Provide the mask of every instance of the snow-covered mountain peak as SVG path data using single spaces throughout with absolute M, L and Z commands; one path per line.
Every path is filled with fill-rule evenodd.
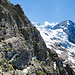
M 74 25 L 75 23 L 73 21 L 69 20 L 67 20 L 67 24 L 70 25 Z
M 61 27 L 64 31 L 66 29 L 73 28 L 74 27 L 75 23 L 70 20 L 65 20 L 67 21 L 64 21 L 60 23 L 53 27 L 53 29 L 61 29 Z
M 55 22 L 57 23 L 50 23 L 47 21 L 45 21 L 44 24 L 46 26 L 51 26 L 52 28 L 59 23 Z
M 32 22 L 33 25 L 37 25 L 40 26 L 41 24 L 37 22 Z
M 70 25 L 69 21 L 67 21 L 67 24 Z
M 48 27 L 52 28 L 59 23 L 55 22 L 57 23 L 50 23 L 47 21 L 45 21 L 43 25 L 37 22 L 32 22 L 33 25 L 38 26 L 43 26 L 41 27 L 45 26 L 43 27 Z
M 68 40 L 73 43 L 75 44 L 75 23 L 70 20 L 65 20 L 67 21 L 64 21 L 58 24 L 52 28 L 53 30 L 57 29 L 61 29 L 69 36 Z
M 35 25 L 36 27 L 40 32 L 40 33 L 44 40 L 48 48 L 49 48 L 56 51 L 59 57 L 60 57 L 64 60 L 66 61 L 63 63 L 67 63 L 71 65 L 71 68 L 73 65 L 75 71 L 75 23 L 71 22 L 73 21 L 67 20 L 65 21 L 64 21 L 58 24 L 54 23 L 50 23 L 46 21 L 44 24 L 45 25 L 36 25 L 38 24 Z

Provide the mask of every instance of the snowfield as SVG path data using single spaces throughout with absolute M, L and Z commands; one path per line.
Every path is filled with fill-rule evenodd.
M 75 71 L 75 44 L 69 41 L 68 38 L 69 38 L 68 34 L 63 31 L 63 30 L 67 30 L 67 27 L 65 26 L 61 26 L 61 28 L 57 29 L 53 29 L 53 27 L 57 24 L 59 23 L 50 23 L 46 21 L 44 24 L 45 25 L 41 25 L 40 23 L 40 25 L 36 23 L 33 22 L 33 25 L 39 30 L 41 35 L 43 38 L 45 42 L 47 47 L 51 49 L 55 50 L 59 57 L 63 59 L 61 60 L 64 60 L 63 64 L 64 62 L 64 65 L 68 63 Z M 69 25 L 73 23 L 69 23 L 69 21 L 67 21 L 67 25 Z

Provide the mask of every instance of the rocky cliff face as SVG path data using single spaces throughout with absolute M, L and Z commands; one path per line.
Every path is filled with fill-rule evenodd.
M 22 72 L 23 69 L 29 66 L 30 68 L 28 74 L 33 75 L 50 75 L 54 74 L 58 75 L 72 75 L 72 74 L 74 75 L 72 70 L 70 74 L 69 74 L 67 68 L 64 68 L 62 62 L 58 57 L 56 53 L 48 49 L 47 48 L 41 36 L 39 31 L 34 27 L 36 26 L 33 26 L 24 13 L 22 9 L 19 4 L 15 5 L 15 6 L 12 4 L 7 0 L 0 0 L 0 70 L 1 74 L 6 75 L 14 75 L 12 74 L 17 75 L 17 74 L 20 75 L 25 75 Z M 54 61 L 56 65 L 56 69 L 54 71 Z M 35 57 L 36 55 L 37 59 Z M 10 71 L 13 70 L 12 72 Z M 22 71 L 19 71 L 20 70 Z
M 22 9 L 18 4 L 14 6 L 14 5 L 11 4 L 7 1 L 2 1 L 0 7 L 0 35 L 1 33 L 0 37 L 0 41 L 1 45 L 0 46 L 1 50 L 4 54 L 5 59 L 9 59 L 7 60 L 11 62 L 10 63 L 14 62 L 13 66 L 16 68 L 20 69 L 22 68 L 26 68 L 21 65 L 25 65 L 23 66 L 28 65 L 31 60 L 32 57 L 36 55 L 37 56 L 39 60 L 45 60 L 47 56 L 46 51 L 46 47 L 44 42 L 41 36 L 40 35 L 39 31 L 35 28 L 24 14 L 23 10 Z M 43 53 L 43 57 L 42 55 Z

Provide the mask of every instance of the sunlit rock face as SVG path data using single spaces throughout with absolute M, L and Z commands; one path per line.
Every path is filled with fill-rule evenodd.
M 1 0 L 0 3 L 0 49 L 3 53 L 3 58 L 7 59 L 13 66 L 16 69 L 23 69 L 30 64 L 30 63 L 32 59 L 33 56 L 34 58 L 35 54 L 38 58 L 38 59 L 42 61 L 42 60 L 46 60 L 47 56 L 47 52 L 46 51 L 47 49 L 45 44 L 41 36 L 39 31 L 37 30 L 35 26 L 34 27 L 24 13 L 20 5 L 19 4 L 15 5 L 11 4 L 8 0 Z
M 58 57 L 57 53 L 54 50 L 47 48 L 45 43 L 43 39 L 40 34 L 40 32 L 36 29 L 35 25 L 34 27 L 28 18 L 27 18 L 22 9 L 20 5 L 19 4 L 15 5 L 11 4 L 8 0 L 0 0 L 0 75 L 27 75 L 25 74 L 30 75 L 74 75 L 74 73 L 72 69 L 71 69 L 69 65 L 63 66 L 62 59 Z M 59 42 L 57 45 L 55 43 L 56 47 L 55 48 L 57 48 L 57 46 L 60 46 Z M 46 32 L 45 35 L 49 36 Z M 47 26 L 46 28 L 51 28 Z M 49 39 L 48 37 L 47 41 Z M 54 22 L 53 24 L 55 25 Z M 52 25 L 51 23 L 50 25 Z M 65 35 L 64 33 L 63 35 Z M 65 37 L 67 37 L 66 35 Z

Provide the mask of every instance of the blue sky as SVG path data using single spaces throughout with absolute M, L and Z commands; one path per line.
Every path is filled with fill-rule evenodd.
M 71 21 L 75 22 L 75 0 L 7 0 L 14 4 L 18 4 L 16 3 L 20 4 L 23 9 L 23 10 L 25 14 L 29 19 L 29 20 L 34 22 L 38 22 L 42 24 L 46 21 L 50 22 L 51 23 L 55 22 L 53 23 L 57 22 L 60 23 L 61 21 L 68 20 L 73 20 Z

